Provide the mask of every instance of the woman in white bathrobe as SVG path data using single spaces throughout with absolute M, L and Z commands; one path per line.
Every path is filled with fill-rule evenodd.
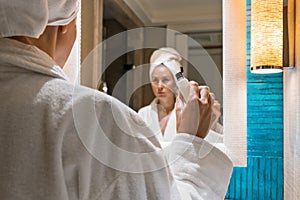
M 193 94 L 182 113 L 179 134 L 174 138 L 171 152 L 163 152 L 156 138 L 136 113 L 117 100 L 99 92 L 82 86 L 74 86 L 68 79 L 62 70 L 72 48 L 76 34 L 75 16 L 79 7 L 77 0 L 0 0 L 0 147 L 0 189 L 1 199 L 10 200 L 46 200 L 131 199 L 223 199 L 227 189 L 232 170 L 231 160 L 224 154 L 216 149 L 212 149 L 203 139 L 207 133 L 207 125 L 211 110 L 210 97 L 205 89 L 207 104 L 199 100 L 200 88 L 191 84 Z M 202 113 L 201 117 L 190 108 L 199 106 Z M 195 131 L 195 123 L 201 125 Z
M 153 52 L 150 59 L 150 67 L 149 74 L 151 82 L 151 86 L 155 97 L 151 104 L 144 107 L 138 110 L 138 114 L 142 117 L 147 124 L 154 132 L 163 147 L 167 147 L 170 143 L 175 137 L 178 130 L 178 121 L 181 121 L 176 119 L 181 111 L 181 100 L 177 98 L 179 93 L 178 88 L 176 85 L 175 78 L 172 73 L 174 67 L 174 63 L 180 66 L 180 62 L 182 59 L 179 53 L 175 49 L 168 47 L 163 47 Z M 204 139 L 215 145 L 218 143 L 222 142 L 222 130 L 217 122 L 220 115 L 219 104 L 216 100 L 213 107 L 217 109 L 214 116 L 215 118 L 211 128 L 214 128 L 214 130 L 210 129 L 208 136 Z M 170 60 L 176 61 L 170 64 Z M 216 130 L 218 127 L 218 133 Z
M 173 140 L 177 132 L 176 107 L 175 105 L 176 101 L 176 94 L 175 90 L 177 90 L 176 84 L 172 74 L 168 68 L 164 65 L 160 65 L 155 68 L 151 74 L 151 84 L 153 92 L 156 98 L 152 101 L 150 105 L 147 106 L 140 109 L 138 113 L 144 120 L 148 125 L 154 132 L 161 143 L 163 147 L 164 146 Z M 179 111 L 179 109 L 177 113 L 181 111 Z

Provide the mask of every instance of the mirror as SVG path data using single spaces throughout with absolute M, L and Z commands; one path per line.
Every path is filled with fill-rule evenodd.
M 219 119 L 219 123 L 223 126 L 223 65 L 222 58 L 223 60 L 222 43 L 222 31 L 214 31 L 210 32 L 198 32 L 186 33 L 190 39 L 191 38 L 202 46 L 194 45 L 192 41 L 188 43 L 188 60 L 189 60 L 187 76 L 190 80 L 194 80 L 200 84 L 198 85 L 206 85 L 210 86 L 211 91 L 215 94 L 216 100 L 220 103 L 221 107 L 221 115 Z M 190 63 L 196 63 L 198 66 L 194 66 Z
M 157 31 L 155 39 L 148 39 L 153 36 L 146 33 L 137 34 L 133 37 L 124 35 L 122 39 L 118 38 L 122 47 L 130 45 L 128 40 L 133 39 L 138 43 L 147 40 L 146 43 L 153 43 L 145 46 L 152 46 L 153 49 L 150 48 L 138 51 L 135 47 L 133 51 L 120 56 L 117 60 L 110 64 L 105 70 L 102 80 L 108 83 L 109 93 L 112 94 L 116 84 L 120 80 L 121 76 L 131 70 L 133 66 L 138 67 L 149 63 L 151 53 L 157 48 L 165 46 L 169 46 L 173 47 L 179 51 L 185 59 L 185 75 L 188 79 L 196 81 L 203 85 L 209 85 L 216 95 L 216 99 L 222 104 L 222 19 L 222 0 L 205 1 L 191 0 L 183 2 L 178 0 L 152 1 L 142 0 L 138 1 L 134 0 L 125 0 L 115 4 L 113 1 L 103 0 L 103 17 L 103 39 L 107 39 L 114 35 L 133 28 L 150 27 L 164 28 L 166 31 Z M 141 107 L 150 103 L 154 96 L 148 93 L 152 93 L 151 88 L 145 84 L 142 88 L 138 89 L 133 95 L 132 99 L 129 104 L 135 111 Z M 128 103 L 128 94 L 124 94 L 124 90 L 119 90 L 117 96 L 123 103 Z M 103 58 L 116 50 L 107 45 Z M 123 85 L 130 84 L 123 82 Z M 148 77 L 143 77 L 143 79 L 148 79 Z M 210 57 L 210 60 L 204 57 Z
M 187 65 L 197 62 L 198 54 L 189 42 L 190 38 L 196 40 L 200 39 L 205 47 L 204 42 L 208 35 L 217 48 L 211 48 L 207 45 L 207 52 L 214 54 L 214 62 L 220 76 L 219 80 L 224 80 L 215 86 L 211 83 L 207 83 L 215 93 L 219 88 L 224 90 L 217 92 L 217 99 L 221 101 L 223 106 L 224 142 L 220 148 L 228 153 L 236 166 L 246 166 L 246 159 L 246 59 L 246 1 L 227 0 L 222 2 L 221 0 L 202 1 L 194 0 L 181 1 L 167 0 L 163 1 L 133 0 L 113 1 L 103 0 L 103 11 L 94 6 L 91 13 L 91 8 L 82 15 L 102 16 L 94 21 L 86 20 L 86 24 L 91 23 L 90 28 L 84 30 L 94 30 L 93 34 L 85 40 L 89 40 L 103 34 L 103 43 L 101 44 L 104 49 L 98 49 L 97 63 L 102 56 L 100 68 L 96 67 L 85 74 L 91 74 L 81 79 L 83 84 L 85 80 L 92 82 L 93 88 L 101 81 L 106 81 L 108 88 L 108 92 L 136 110 L 146 104 L 154 98 L 151 91 L 147 65 L 152 52 L 159 47 L 166 46 L 175 47 L 188 62 L 185 64 L 187 77 L 191 79 L 201 78 L 193 73 L 193 69 Z M 153 33 L 150 26 L 154 26 L 159 30 Z M 201 75 L 203 80 L 214 80 Z M 82 32 L 82 38 L 93 31 L 86 33 Z M 92 46 L 100 42 L 91 41 Z M 99 35 L 99 27 L 104 27 Z M 151 3 L 160 3 L 158 7 Z M 217 2 L 218 7 L 211 7 Z M 109 79 L 118 76 L 117 80 Z M 189 9 L 182 9 L 189 5 Z M 85 22 L 81 22 L 84 28 Z M 195 6 L 202 3 L 200 7 Z M 177 4 L 177 9 L 173 6 Z M 97 74 L 98 79 L 94 79 Z

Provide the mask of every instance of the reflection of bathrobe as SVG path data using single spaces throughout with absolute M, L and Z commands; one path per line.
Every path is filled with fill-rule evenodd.
M 169 119 L 163 136 L 160 128 L 157 110 L 157 98 L 155 98 L 151 103 L 150 105 L 141 108 L 138 112 L 138 113 L 153 131 L 163 147 L 164 147 L 168 146 L 175 137 L 176 135 L 176 110 L 174 107 Z M 212 130 L 210 130 L 205 140 L 209 142 L 214 145 L 219 146 L 219 145 L 223 140 L 223 135 L 216 132 Z
M 226 192 L 232 169 L 232 164 L 228 157 L 216 149 L 211 149 L 209 144 L 199 138 L 195 138 L 187 134 L 178 134 L 172 143 L 173 149 L 163 155 L 157 140 L 136 113 L 115 99 L 94 90 L 79 86 L 75 87 L 67 81 L 63 71 L 53 61 L 50 57 L 36 48 L 8 39 L 0 39 L 0 175 L 0 189 L 1 199 L 13 200 L 24 199 L 62 200 L 89 199 L 213 199 L 222 199 Z M 167 168 L 164 156 L 173 162 Z
M 176 134 L 176 109 L 174 108 L 170 116 L 165 129 L 164 135 L 162 134 L 159 122 L 157 110 L 157 98 L 155 98 L 151 103 L 151 104 L 142 108 L 138 111 L 138 113 L 152 130 L 163 146 L 167 145 L 175 138 Z

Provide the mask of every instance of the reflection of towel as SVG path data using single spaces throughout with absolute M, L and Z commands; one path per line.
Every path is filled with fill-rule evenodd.
M 77 12 L 79 9 L 79 0 L 13 0 L 0 0 L 0 37 L 19 36 L 27 36 L 37 38 L 42 34 L 47 25 L 65 25 L 72 21 L 76 16 Z
M 156 67 L 162 64 L 165 66 L 170 70 L 173 75 L 175 80 L 176 80 L 175 74 L 179 72 L 180 72 L 181 68 L 180 69 L 181 65 L 180 62 L 182 59 L 179 53 L 174 49 L 167 47 L 163 48 L 161 48 L 153 52 L 150 59 L 150 68 L 149 72 L 150 78 L 151 80 L 151 75 L 153 71 L 155 68 Z

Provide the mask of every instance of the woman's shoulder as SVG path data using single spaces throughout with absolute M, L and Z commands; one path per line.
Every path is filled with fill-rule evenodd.
M 152 107 L 149 105 L 145 105 L 147 106 L 141 107 L 138 111 L 138 113 L 148 112 L 147 111 Z
M 141 107 L 138 111 L 139 114 L 142 113 L 150 112 L 152 110 L 156 110 L 157 101 L 156 97 L 151 103 L 145 106 Z

